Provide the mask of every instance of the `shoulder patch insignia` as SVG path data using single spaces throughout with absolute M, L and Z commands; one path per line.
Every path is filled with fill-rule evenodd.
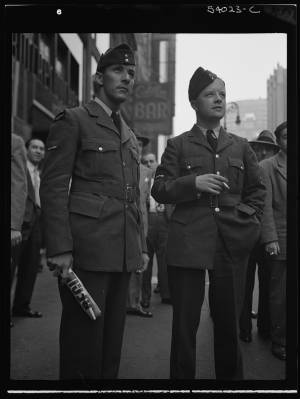
M 59 146 L 55 145 L 54 145 L 52 146 L 47 148 L 47 151 L 50 151 L 55 149 Z
M 60 112 L 56 115 L 54 120 L 56 121 L 62 119 L 65 115 L 65 110 L 64 110 Z

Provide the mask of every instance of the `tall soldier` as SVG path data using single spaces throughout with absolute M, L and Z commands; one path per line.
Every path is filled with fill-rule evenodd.
M 101 55 L 95 77 L 95 99 L 82 106 L 65 110 L 57 115 L 51 128 L 47 144 L 47 151 L 41 188 L 41 194 L 45 235 L 49 267 L 58 275 L 59 290 L 62 303 L 62 314 L 60 330 L 60 379 L 112 379 L 117 378 L 119 367 L 126 311 L 126 299 L 130 272 L 137 270 L 143 271 L 147 265 L 146 243 L 143 232 L 139 201 L 139 159 L 137 139 L 120 115 L 120 106 L 128 97 L 132 91 L 135 75 L 135 61 L 133 52 L 128 45 L 122 44 Z M 102 311 L 102 315 L 94 321 L 88 318 L 62 281 L 72 267 Z
M 226 132 L 219 124 L 226 110 L 226 98 L 225 83 L 214 74 L 199 67 L 192 76 L 189 86 L 189 100 L 196 113 L 197 121 L 191 130 L 169 140 L 156 174 L 152 195 L 158 202 L 177 204 L 170 221 L 167 248 L 167 259 L 170 291 L 173 308 L 173 318 L 170 369 L 170 378 L 175 379 L 195 379 L 196 337 L 205 290 L 205 269 L 209 270 L 211 289 L 211 304 L 213 308 L 215 374 L 217 380 L 238 380 L 244 378 L 242 360 L 238 336 L 238 320 L 243 299 L 246 268 L 249 254 L 259 235 L 261 218 L 265 195 L 265 188 L 255 155 L 246 139 Z

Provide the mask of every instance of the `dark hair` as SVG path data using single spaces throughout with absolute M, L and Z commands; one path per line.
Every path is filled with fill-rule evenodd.
M 281 131 L 285 129 L 286 127 L 287 129 L 287 123 L 286 121 L 284 122 L 277 126 L 277 127 L 274 132 L 274 133 L 276 137 L 277 143 L 278 141 L 279 140 Z
M 25 146 L 28 150 L 30 143 L 34 140 L 38 140 L 40 141 L 45 145 L 44 141 L 40 138 L 38 137 L 32 137 L 28 139 L 25 143 Z

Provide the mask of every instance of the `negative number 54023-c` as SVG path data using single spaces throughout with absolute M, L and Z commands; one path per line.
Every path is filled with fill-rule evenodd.
M 217 13 L 221 14 L 222 13 L 239 13 L 248 12 L 252 14 L 256 14 L 260 13 L 260 10 L 255 10 L 255 6 L 246 7 L 237 5 L 231 6 L 233 5 L 225 6 L 213 6 L 209 5 L 211 6 L 207 6 L 207 12 L 211 13 L 212 14 Z

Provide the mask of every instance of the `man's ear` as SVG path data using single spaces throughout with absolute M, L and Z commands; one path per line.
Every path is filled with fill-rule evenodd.
M 190 103 L 193 109 L 197 112 L 198 110 L 196 103 L 194 100 L 191 100 Z
M 94 77 L 94 79 L 95 83 L 101 86 L 103 86 L 103 73 L 101 72 L 97 72 Z

